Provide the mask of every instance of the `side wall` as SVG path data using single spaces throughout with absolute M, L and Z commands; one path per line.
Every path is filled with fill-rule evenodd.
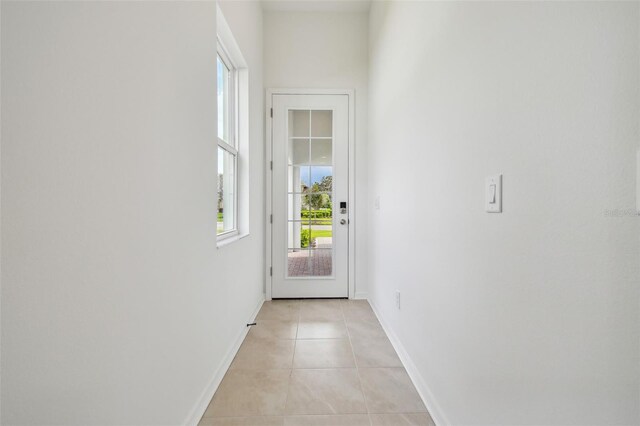
M 365 297 L 367 290 L 367 214 L 366 210 L 367 184 L 367 111 L 368 59 L 367 55 L 368 31 L 368 17 L 367 13 L 309 12 L 294 12 L 270 11 L 264 13 L 264 50 L 269 53 L 265 57 L 264 84 L 268 88 L 343 89 L 355 89 L 355 103 L 356 139 L 355 144 L 356 170 L 350 172 L 355 173 L 356 197 L 356 219 L 354 224 L 356 236 L 356 274 L 355 293 L 356 297 Z
M 251 70 L 251 96 L 258 106 L 251 109 L 251 145 L 252 184 L 250 199 L 251 236 L 225 247 L 216 249 L 215 195 L 216 191 L 216 4 L 212 2 L 2 2 L 2 357 L 2 424 L 179 424 L 186 421 L 204 394 L 263 296 L 263 173 L 261 8 L 257 2 L 224 8 Z
M 370 18 L 369 204 L 369 297 L 415 365 L 420 381 L 430 389 L 435 416 L 455 424 L 639 424 L 639 350 L 640 220 L 632 212 L 635 207 L 635 159 L 639 134 L 639 85 L 638 4 L 606 2 L 540 3 L 406 2 L 373 2 Z M 504 173 L 503 214 L 484 213 L 484 177 Z M 401 310 L 394 306 L 394 290 L 401 291 Z M 379 211 L 373 206 L 379 195 Z

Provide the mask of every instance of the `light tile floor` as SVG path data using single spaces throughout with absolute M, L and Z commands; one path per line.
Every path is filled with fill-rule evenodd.
M 257 325 L 252 327 L 225 376 L 199 425 L 288 426 L 402 426 L 406 425 L 425 426 L 434 424 L 397 355 L 367 301 L 358 300 L 266 301 L 256 319 Z

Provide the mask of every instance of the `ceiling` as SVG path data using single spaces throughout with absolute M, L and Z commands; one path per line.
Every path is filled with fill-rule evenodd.
M 267 11 L 289 11 L 312 12 L 368 12 L 371 0 L 262 0 L 263 9 Z

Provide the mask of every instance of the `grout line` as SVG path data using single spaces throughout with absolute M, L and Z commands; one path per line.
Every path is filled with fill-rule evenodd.
M 300 320 L 300 312 L 302 307 L 302 303 L 296 302 L 295 304 L 298 310 L 297 314 L 296 331 L 296 335 L 294 341 L 294 346 L 293 355 L 291 361 L 291 367 L 289 375 L 289 379 L 287 384 L 287 388 L 284 407 L 283 408 L 283 418 L 287 414 L 286 409 L 289 398 L 294 367 L 294 362 L 297 346 L 297 337 L 299 328 Z
M 363 398 L 365 404 L 366 412 L 370 424 L 371 426 L 372 422 L 370 414 L 370 410 L 368 405 L 367 398 L 364 392 L 361 378 L 357 360 L 353 347 L 351 339 L 351 334 L 347 325 L 346 317 L 344 311 L 344 305 L 340 305 L 343 318 L 347 332 L 348 339 L 354 361 L 357 376 Z
M 310 341 L 329 340 L 349 340 L 347 336 L 343 337 L 327 337 L 307 338 L 299 338 L 295 340 L 304 341 Z

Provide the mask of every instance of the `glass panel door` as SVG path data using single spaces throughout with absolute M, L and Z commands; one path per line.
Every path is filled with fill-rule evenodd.
M 323 277 L 332 277 L 334 260 L 333 239 L 334 224 L 333 217 L 333 110 L 312 110 L 290 109 L 288 113 L 288 132 L 287 155 L 288 166 L 287 183 L 288 190 L 287 205 L 287 265 L 286 278 Z
M 349 97 L 345 95 L 298 95 L 278 94 L 272 96 L 273 111 L 271 132 L 272 136 L 271 201 L 271 297 L 278 298 L 347 297 L 349 288 L 349 192 Z

